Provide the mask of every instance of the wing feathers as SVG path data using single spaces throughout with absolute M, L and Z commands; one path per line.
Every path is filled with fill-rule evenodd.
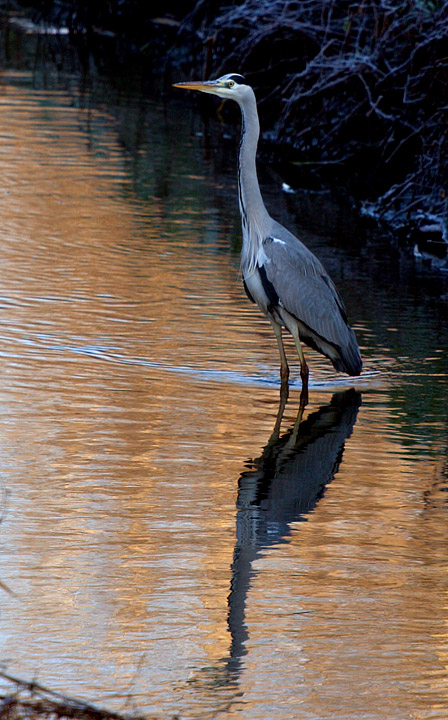
M 265 290 L 269 298 L 277 296 L 277 302 L 303 325 L 301 336 L 303 340 L 329 357 L 338 370 L 342 370 L 351 375 L 358 375 L 361 371 L 361 358 L 354 332 L 348 325 L 344 305 L 332 281 L 319 261 L 306 247 L 290 233 L 279 226 L 282 231 L 282 237 L 269 237 L 263 243 L 263 248 L 267 261 L 259 268 Z M 328 345 L 332 346 L 338 353 L 330 353 Z

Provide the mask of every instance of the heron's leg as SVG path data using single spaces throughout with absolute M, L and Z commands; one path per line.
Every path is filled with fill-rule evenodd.
M 306 384 L 307 385 L 302 385 L 302 388 L 300 396 L 299 407 L 299 412 L 303 414 L 304 409 L 308 403 L 309 399 L 308 389 L 308 385 Z
M 289 394 L 289 389 L 287 383 L 282 387 L 280 393 L 280 400 L 275 425 L 269 440 L 269 444 L 277 442 L 279 438 L 281 425 L 283 418 L 284 412 L 288 398 Z
M 301 405 L 306 405 L 308 401 L 308 389 L 309 369 L 305 359 L 301 345 L 299 333 L 297 327 L 293 327 L 291 331 L 297 350 L 301 367 L 300 372 L 301 377 L 302 381 L 302 390 L 300 402 Z
M 296 446 L 304 411 L 306 403 L 302 405 L 302 396 L 301 399 L 297 416 L 288 444 L 291 448 Z
M 284 348 L 282 337 L 282 327 L 276 322 L 273 319 L 269 318 L 275 335 L 276 337 L 281 361 L 280 374 L 282 386 L 287 385 L 289 376 L 289 369 Z

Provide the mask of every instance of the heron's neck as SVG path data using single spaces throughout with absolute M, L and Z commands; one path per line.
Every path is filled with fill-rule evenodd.
M 238 169 L 239 204 L 242 222 L 243 236 L 242 262 L 243 274 L 246 270 L 253 271 L 257 253 L 263 239 L 263 231 L 270 219 L 261 196 L 256 169 L 256 154 L 259 135 L 259 123 L 255 95 L 251 94 L 241 106 L 242 120 L 241 138 L 239 150 Z

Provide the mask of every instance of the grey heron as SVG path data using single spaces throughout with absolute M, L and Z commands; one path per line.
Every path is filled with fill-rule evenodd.
M 174 87 L 194 90 L 237 101 L 242 115 L 241 136 L 238 157 L 238 192 L 243 238 L 241 257 L 241 268 L 244 286 L 249 299 L 257 305 L 270 321 L 277 341 L 281 362 L 280 375 L 283 388 L 288 386 L 289 369 L 282 339 L 282 331 L 285 327 L 292 334 L 299 357 L 302 387 L 307 396 L 309 370 L 302 350 L 301 341 L 329 358 L 336 370 L 355 376 L 361 373 L 362 361 L 355 333 L 349 325 L 343 302 L 333 282 L 321 263 L 311 251 L 289 231 L 269 215 L 262 198 L 256 170 L 256 155 L 260 129 L 255 94 L 242 75 L 230 73 L 211 81 L 195 81 L 176 83 Z

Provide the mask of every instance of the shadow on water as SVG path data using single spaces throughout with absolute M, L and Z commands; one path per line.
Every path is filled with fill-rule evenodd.
M 202 669 L 209 687 L 237 687 L 243 667 L 243 658 L 248 653 L 246 645 L 249 639 L 249 631 L 245 621 L 248 594 L 257 572 L 253 567 L 254 561 L 261 557 L 268 548 L 286 542 L 291 533 L 291 524 L 305 520 L 305 516 L 313 510 L 339 469 L 346 442 L 353 430 L 362 398 L 361 393 L 352 389 L 332 395 L 331 403 L 322 406 L 302 421 L 303 409 L 300 409 L 293 427 L 281 436 L 280 429 L 284 408 L 281 402 L 273 431 L 260 456 L 246 464 L 249 469 L 242 471 L 238 484 L 236 528 L 236 540 L 231 571 L 230 593 L 228 597 L 228 628 L 231 638 L 228 657 L 223 658 L 219 667 Z M 204 676 L 195 680 L 200 684 L 205 680 Z

